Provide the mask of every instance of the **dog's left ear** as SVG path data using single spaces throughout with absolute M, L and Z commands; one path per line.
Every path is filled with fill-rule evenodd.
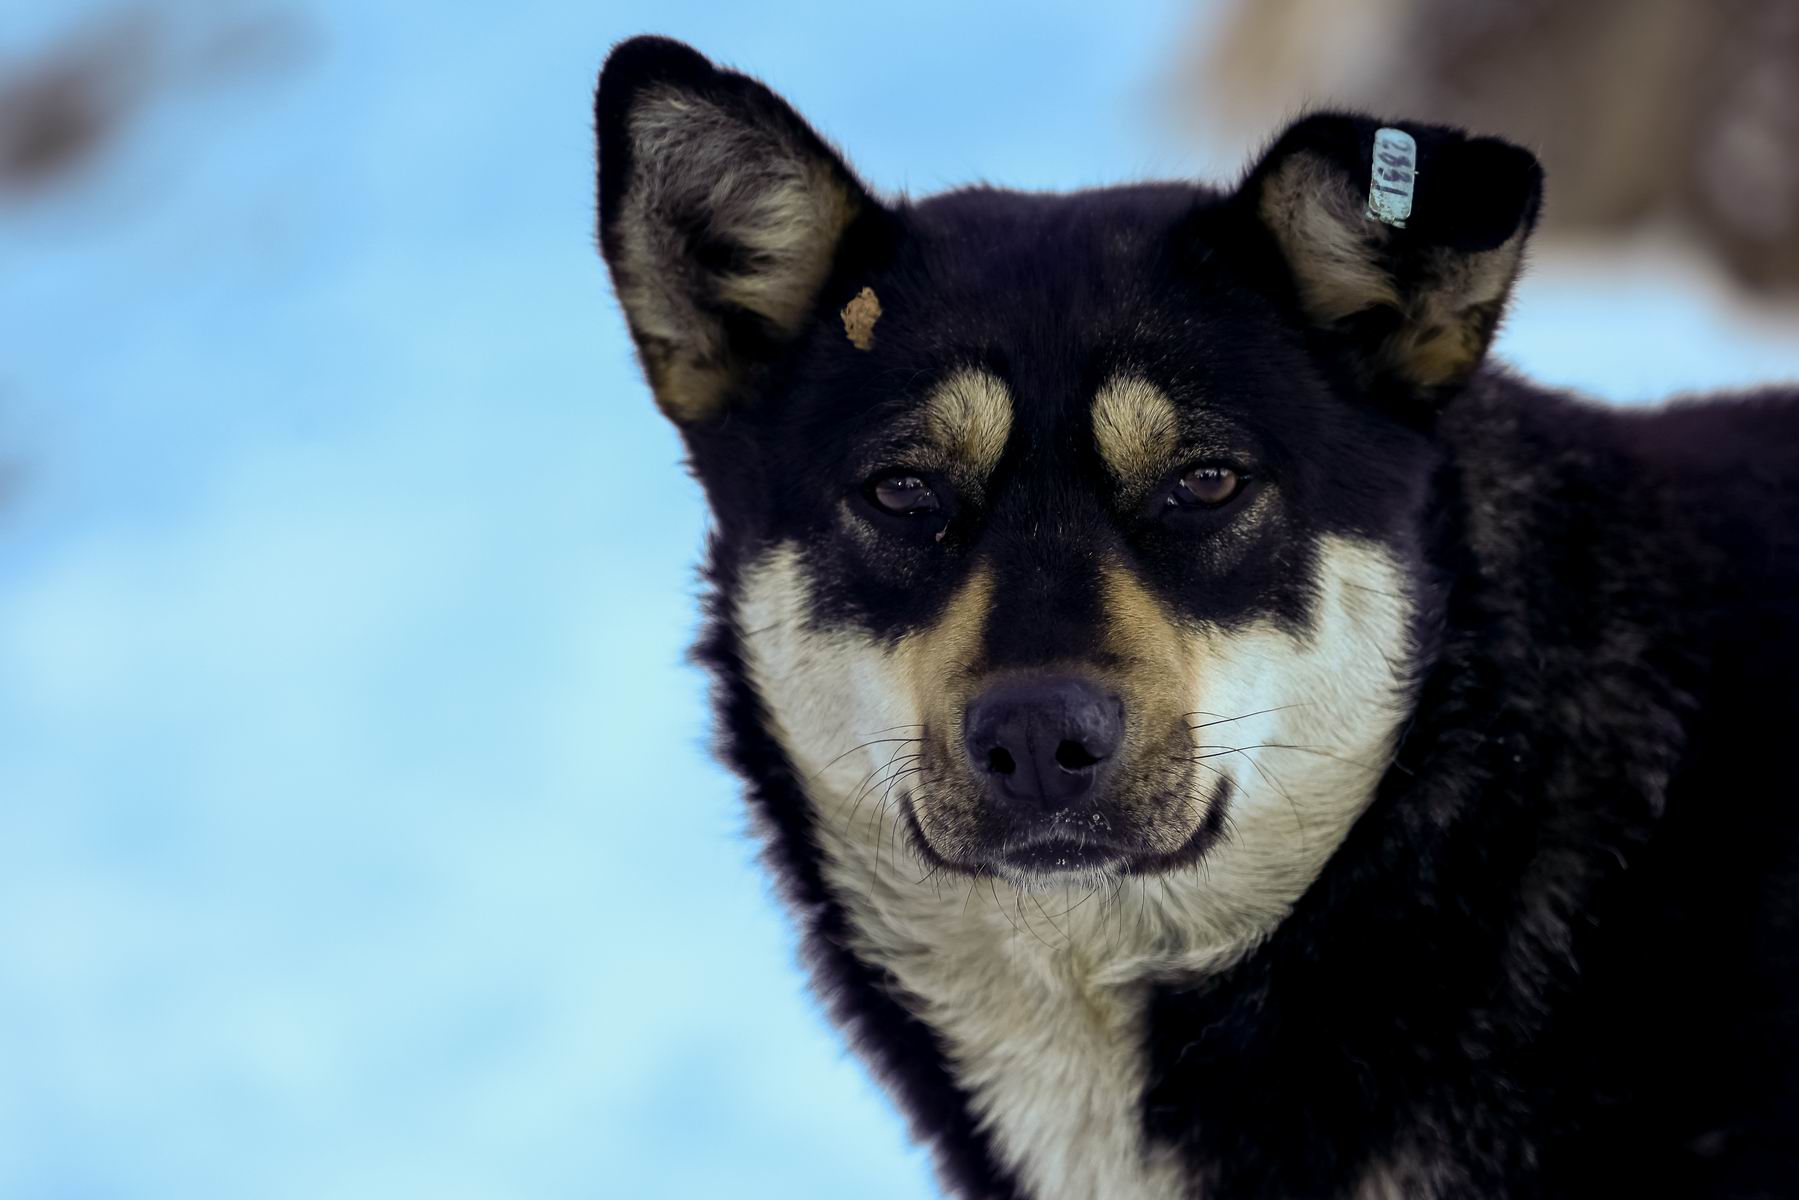
M 1536 220 L 1542 196 L 1542 168 L 1528 151 L 1496 138 L 1470 137 L 1455 129 L 1325 113 L 1303 118 L 1287 130 L 1253 169 L 1231 204 L 1239 214 L 1266 230 L 1288 270 L 1293 291 L 1306 319 L 1345 349 L 1364 382 L 1439 398 L 1465 380 L 1485 356 L 1522 260 L 1524 244 Z
M 686 427 L 720 418 L 757 366 L 769 362 L 805 324 L 832 269 L 847 230 L 863 214 L 879 208 L 841 160 L 791 108 L 763 85 L 739 73 L 723 70 L 686 45 L 664 38 L 638 37 L 616 47 L 602 69 L 595 102 L 601 247 L 658 404 L 669 418 Z

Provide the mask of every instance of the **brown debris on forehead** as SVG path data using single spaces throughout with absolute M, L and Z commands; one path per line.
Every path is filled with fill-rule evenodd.
M 882 314 L 881 305 L 873 289 L 865 286 L 843 308 L 841 315 L 846 335 L 851 343 L 859 350 L 867 351 L 872 347 L 874 326 Z

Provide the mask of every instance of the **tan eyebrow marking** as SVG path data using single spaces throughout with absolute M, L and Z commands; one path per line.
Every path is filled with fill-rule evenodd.
M 1173 404 L 1162 390 L 1136 376 L 1119 376 L 1108 381 L 1096 393 L 1091 410 L 1093 431 L 1097 446 L 1110 472 L 1129 490 L 1143 489 L 1152 485 L 1169 464 L 1173 452 L 1179 443 L 1179 416 Z
M 1006 385 L 986 371 L 964 367 L 952 374 L 932 391 L 925 403 L 925 420 L 928 437 L 953 465 L 967 471 L 976 481 L 983 480 L 996 466 L 1009 436 L 1013 404 Z

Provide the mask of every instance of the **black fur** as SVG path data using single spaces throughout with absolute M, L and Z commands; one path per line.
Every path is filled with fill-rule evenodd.
M 953 1078 L 939 1036 L 907 1008 L 892 976 L 851 951 L 846 910 L 823 878 L 809 805 L 750 685 L 728 603 L 744 565 L 775 539 L 804 541 L 821 598 L 817 618 L 893 639 L 934 620 L 978 549 L 999 578 L 984 666 L 1014 665 L 1090 648 L 1092 587 L 1068 552 L 1125 554 L 1170 609 L 1223 624 L 1266 615 L 1304 628 L 1308 558 L 1329 532 L 1380 540 L 1409 566 L 1424 598 L 1409 665 L 1420 683 L 1415 713 L 1375 800 L 1292 913 L 1257 951 L 1228 971 L 1159 988 L 1144 1031 L 1152 1075 L 1142 1114 L 1149 1137 L 1179 1147 L 1204 1196 L 1346 1196 L 1372 1165 L 1389 1163 L 1423 1195 L 1799 1195 L 1799 754 L 1799 392 L 1774 392 L 1630 412 L 1581 404 L 1486 365 L 1448 387 L 1418 388 L 1369 368 L 1369 351 L 1409 316 L 1384 305 L 1325 326 L 1310 317 L 1252 199 L 1290 153 L 1307 151 L 1355 178 L 1378 122 L 1324 113 L 1291 128 L 1232 195 L 1168 184 L 1045 197 L 980 188 L 858 213 L 802 331 L 732 336 L 737 384 L 722 415 L 683 426 L 694 467 L 716 512 L 708 631 L 697 654 L 716 677 L 723 757 L 740 773 L 829 1010 L 898 1095 L 952 1190 L 969 1197 L 1021 1197 Z M 1121 511 L 1093 447 L 1071 433 L 1097 381 L 1125 364 L 1178 400 L 1184 419 L 1249 454 L 1276 497 L 1255 536 L 1226 555 L 1207 528 Z M 868 471 L 903 453 L 906 417 L 927 381 L 968 363 L 994 371 L 1021 397 L 1010 442 L 985 495 L 956 496 L 929 536 L 868 546 L 832 518 Z M 1380 246 L 1380 267 L 1404 294 L 1436 282 L 1446 257 L 1488 252 L 1536 220 L 1542 174 L 1521 149 L 1437 127 L 1408 125 L 1422 146 L 1417 222 Z M 632 177 L 626 114 L 646 81 L 690 87 L 739 106 L 851 181 L 847 166 L 771 93 L 671 42 L 640 38 L 614 52 L 599 97 L 601 246 L 616 264 L 622 233 L 611 220 Z M 885 307 L 870 351 L 849 345 L 837 314 L 870 281 Z M 740 247 L 719 246 L 700 213 L 692 233 L 704 273 L 753 268 Z M 1498 301 L 1468 317 L 1482 347 L 1499 315 Z

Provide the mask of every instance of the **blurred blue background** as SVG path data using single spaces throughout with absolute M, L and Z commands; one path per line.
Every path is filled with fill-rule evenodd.
M 393 3 L 19 4 L 0 21 L 0 85 L 62 55 L 89 55 L 115 89 L 67 158 L 0 185 L 0 1195 L 8 1197 L 927 1197 L 930 1169 L 807 994 L 788 925 L 754 859 L 733 782 L 707 758 L 704 681 L 685 663 L 706 517 L 640 381 L 592 239 L 590 104 L 593 76 L 611 42 L 640 31 L 668 32 L 767 79 L 842 146 L 876 187 L 920 193 L 972 178 L 1055 189 L 1152 175 L 1233 175 L 1170 111 L 1183 48 L 1207 37 L 1208 10 L 1181 4 L 1089 5 L 542 3 L 487 7 Z M 1499 352 L 1544 379 L 1619 401 L 1799 374 L 1793 310 L 1749 307 L 1687 250 L 1642 239 L 1621 251 L 1544 253 L 1520 294 Z

